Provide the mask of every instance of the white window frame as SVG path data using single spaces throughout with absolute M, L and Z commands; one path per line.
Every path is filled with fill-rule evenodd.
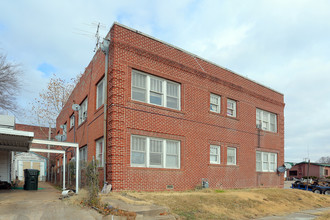
M 131 135 L 131 151 L 130 155 L 131 159 L 131 166 L 134 167 L 140 167 L 155 168 L 176 169 L 180 169 L 180 165 L 181 147 L 180 141 L 168 139 L 157 138 L 145 136 L 137 135 Z M 157 165 L 154 165 L 150 164 L 150 154 L 153 153 L 149 151 L 151 151 L 151 142 L 152 140 L 157 141 L 162 143 L 161 148 L 162 149 L 161 154 L 161 164 Z M 145 139 L 145 149 L 146 150 L 142 151 L 133 150 L 132 146 L 134 137 Z M 139 152 L 144 154 L 144 163 L 138 164 L 133 163 L 133 157 L 132 155 L 134 151 Z M 167 159 L 168 156 L 174 156 L 172 155 L 177 156 L 177 160 L 178 166 L 176 167 L 172 166 L 168 166 Z M 177 144 L 177 153 L 175 154 L 171 154 L 168 150 L 169 145 L 171 142 Z
M 221 162 L 220 155 L 221 157 L 221 147 L 218 145 L 210 145 L 210 164 L 220 164 Z M 214 156 L 218 159 L 216 161 L 212 161 L 211 158 L 213 156 Z M 214 155 L 211 150 L 212 148 L 215 149 L 216 149 L 216 153 Z
M 134 100 L 158 106 L 162 106 L 168 108 L 177 110 L 181 110 L 181 84 L 159 77 L 155 76 L 136 70 L 132 70 L 131 81 L 131 99 Z M 146 81 L 145 82 L 146 88 L 142 88 L 134 86 L 133 83 L 133 74 L 138 74 L 142 75 L 146 77 Z M 145 101 L 138 100 L 133 98 L 133 91 L 134 89 L 141 90 L 139 91 L 145 90 Z M 177 97 L 168 94 L 167 89 L 168 85 L 176 85 L 177 87 Z M 161 91 L 156 91 L 151 89 L 151 80 L 153 79 L 161 83 L 159 85 Z M 161 98 L 161 102 L 160 104 L 152 103 L 150 99 L 151 95 L 152 93 L 156 96 L 160 96 Z M 171 98 L 173 99 L 177 99 L 177 108 L 172 107 L 168 106 L 167 100 Z
M 86 97 L 84 101 L 80 104 L 79 116 L 78 125 L 79 125 L 87 119 L 88 102 L 88 97 Z
M 227 165 L 236 165 L 237 163 L 237 149 L 234 147 L 227 147 Z M 234 152 L 234 162 L 229 162 L 228 157 L 229 159 L 229 151 L 230 151 L 233 150 Z
M 95 146 L 96 144 L 96 151 L 95 156 L 97 163 L 98 167 L 103 167 L 104 165 L 103 149 L 104 149 L 103 147 L 104 143 L 104 139 L 103 137 L 96 140 Z
M 221 111 L 221 96 L 214 94 L 211 93 L 210 96 L 210 110 L 211 112 L 220 113 Z M 213 99 L 217 100 L 217 103 L 212 102 L 212 98 Z M 216 108 L 217 109 L 213 110 L 212 106 L 215 106 Z
M 231 99 L 227 99 L 227 116 L 236 118 L 237 116 L 237 101 Z M 233 106 L 231 109 L 230 105 L 231 106 L 230 104 L 234 105 Z
M 105 88 L 104 81 L 104 76 L 98 83 L 96 87 L 96 109 L 100 108 L 104 103 Z M 102 91 L 100 95 L 100 90 L 99 88 L 102 84 Z
M 277 133 L 277 115 L 274 113 L 273 113 L 260 109 L 257 108 L 256 111 L 256 127 L 266 131 Z M 272 116 L 274 119 L 274 121 L 271 121 Z
M 260 151 L 256 151 L 256 171 L 259 172 L 276 172 L 277 170 L 277 153 L 267 152 Z M 260 156 L 259 158 L 262 160 L 258 160 L 258 153 Z M 274 161 L 272 161 L 272 156 L 274 156 Z M 264 159 L 267 158 L 267 160 Z M 259 163 L 259 168 L 258 166 Z
M 73 113 L 70 117 L 70 129 L 74 127 L 75 125 L 75 116 Z

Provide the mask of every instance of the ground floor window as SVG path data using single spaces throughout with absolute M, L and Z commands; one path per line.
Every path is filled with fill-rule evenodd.
M 227 150 L 227 165 L 236 165 L 236 148 L 230 147 L 228 147 Z
M 257 151 L 256 154 L 256 171 L 259 172 L 276 172 L 277 166 L 277 155 L 276 153 L 264 152 Z
M 213 164 L 220 164 L 220 146 L 214 145 L 210 145 L 210 163 Z
M 297 176 L 297 170 L 293 170 L 295 171 L 289 171 L 289 176 Z
M 166 139 L 156 138 L 144 136 L 132 135 L 131 138 L 131 167 L 143 167 L 166 168 L 172 168 L 176 169 L 180 168 L 180 141 Z
M 79 149 L 79 160 L 81 164 L 81 166 L 85 166 L 87 163 L 87 145 L 84 146 Z
M 97 140 L 96 141 L 96 158 L 97 164 L 99 167 L 103 167 L 104 166 L 103 153 L 104 138 L 103 137 Z

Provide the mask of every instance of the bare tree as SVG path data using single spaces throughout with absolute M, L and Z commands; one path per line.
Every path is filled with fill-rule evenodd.
M 325 156 L 327 157 L 322 157 L 316 161 L 319 163 L 323 163 L 330 164 L 330 156 Z
M 68 81 L 60 78 L 53 74 L 48 84 L 47 89 L 39 93 L 39 97 L 34 100 L 32 104 L 32 111 L 37 120 L 37 124 L 43 126 L 49 125 L 53 127 L 56 123 L 56 119 L 58 115 L 61 111 L 64 106 L 81 75 L 80 74 L 75 78 Z
M 16 114 L 17 110 L 16 97 L 20 89 L 19 74 L 20 76 L 21 72 L 18 65 L 10 62 L 7 59 L 6 55 L 0 54 L 0 110 L 3 111 L 8 111 Z

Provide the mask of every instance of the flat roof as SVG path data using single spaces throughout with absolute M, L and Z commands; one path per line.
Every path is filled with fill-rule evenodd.
M 138 34 L 142 35 L 151 39 L 157 41 L 166 45 L 174 48 L 187 54 L 191 55 L 191 56 L 202 60 L 216 66 L 226 70 L 241 77 L 257 84 L 261 86 L 271 90 L 282 95 L 284 95 L 283 93 L 279 92 L 276 90 L 262 84 L 258 82 L 247 77 L 241 75 L 229 69 L 215 63 L 190 52 L 166 42 L 147 34 L 142 32 L 135 29 L 122 24 L 115 21 L 112 25 L 110 29 L 111 30 L 115 24 L 116 25 L 117 25 L 134 32 Z
M 32 139 L 33 141 L 34 134 L 35 133 L 31 132 L 16 130 L 8 128 L 0 128 L 0 150 L 17 151 L 21 151 L 25 152 L 29 151 L 31 144 Z

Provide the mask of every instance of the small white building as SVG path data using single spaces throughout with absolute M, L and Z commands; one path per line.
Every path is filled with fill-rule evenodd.
M 39 181 L 45 181 L 46 176 L 47 158 L 33 152 L 18 152 L 14 154 L 13 165 L 15 177 L 17 176 L 19 180 L 24 181 L 24 170 L 27 169 L 36 169 L 40 171 L 39 177 Z

